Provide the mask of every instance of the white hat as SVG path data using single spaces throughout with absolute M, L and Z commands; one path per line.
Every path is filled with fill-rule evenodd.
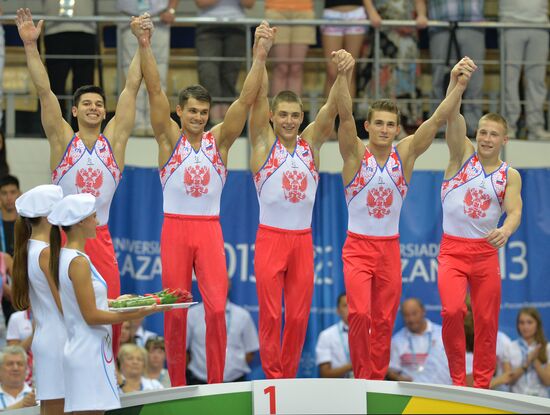
M 39 185 L 26 192 L 16 199 L 15 204 L 17 212 L 21 217 L 34 218 L 47 216 L 52 210 L 55 204 L 59 202 L 63 197 L 63 191 L 60 186 L 48 184 L 50 185 Z
M 93 195 L 85 193 L 80 194 L 76 194 L 65 196 L 60 202 L 56 204 L 52 211 L 48 216 L 48 220 L 52 225 L 61 226 L 70 226 L 78 223 L 93 214 L 96 210 L 96 199 Z

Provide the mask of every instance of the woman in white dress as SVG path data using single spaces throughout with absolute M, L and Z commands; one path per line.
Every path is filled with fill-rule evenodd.
M 504 371 L 511 374 L 510 391 L 523 394 L 548 398 L 548 386 L 550 386 L 550 365 L 548 361 L 550 354 L 550 344 L 548 343 L 544 334 L 542 321 L 537 308 L 527 307 L 521 309 L 518 314 L 517 323 L 517 330 L 521 337 L 511 342 L 504 359 Z
M 64 382 L 52 381 L 52 373 L 62 373 L 63 349 L 66 337 L 59 295 L 48 269 L 49 255 L 49 238 L 51 226 L 46 217 L 51 211 L 54 205 L 62 199 L 63 195 L 61 187 L 54 185 L 41 185 L 30 190 L 18 198 L 15 203 L 18 215 L 15 226 L 15 237 L 12 291 L 14 307 L 19 310 L 32 310 L 35 327 L 31 347 L 34 363 L 34 375 L 36 390 L 36 398 L 41 401 L 40 412 L 47 415 L 63 413 L 64 401 Z
M 67 335 L 67 340 L 64 348 L 63 371 L 65 383 L 65 412 L 86 411 L 92 413 L 99 413 L 120 407 L 120 402 L 115 375 L 115 360 L 112 350 L 112 333 L 111 325 L 120 323 L 125 320 L 142 318 L 160 310 L 153 306 L 124 313 L 108 312 L 107 285 L 84 252 L 85 240 L 96 236 L 95 197 L 89 194 L 77 194 L 67 196 L 57 204 L 47 219 L 53 225 L 50 242 L 51 249 L 50 268 L 53 278 L 59 288 Z M 65 247 L 61 249 L 61 236 L 59 226 L 66 233 L 67 241 Z

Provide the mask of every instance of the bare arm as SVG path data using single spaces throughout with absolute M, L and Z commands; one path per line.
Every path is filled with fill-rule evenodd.
M 342 377 L 352 370 L 352 366 L 350 362 L 345 365 L 337 368 L 332 368 L 331 363 L 327 362 L 328 363 L 323 363 L 319 365 L 320 378 L 340 378 Z
M 107 125 L 105 129 L 105 134 L 111 141 L 117 163 L 121 169 L 124 167 L 124 158 L 126 146 L 130 135 L 134 126 L 136 109 L 136 100 L 142 79 L 140 52 L 140 48 L 137 48 L 127 73 L 125 86 L 118 99 L 115 115 Z M 133 17 L 131 24 L 132 31 L 138 39 L 142 36 L 151 36 L 153 25 L 148 15 L 138 17 Z M 143 27 L 149 27 L 145 30 Z
M 138 40 L 140 50 L 141 70 L 146 86 L 149 98 L 151 124 L 161 151 L 167 151 L 169 156 L 172 150 L 172 147 L 170 139 L 171 135 L 179 135 L 179 127 L 177 123 L 171 119 L 170 103 L 162 87 L 156 62 L 151 47 L 150 37 L 144 33 Z
M 400 155 L 403 162 L 404 172 L 406 180 L 410 181 L 416 159 L 426 151 L 432 143 L 439 129 L 452 117 L 456 117 L 455 110 L 460 101 L 463 94 L 466 89 L 471 74 L 466 72 L 460 76 L 458 83 L 453 90 L 449 93 L 429 119 L 423 122 L 413 135 L 402 140 L 397 146 Z
M 335 119 L 338 112 L 338 95 L 349 93 L 348 82 L 351 76 L 355 62 L 351 54 L 342 49 L 332 53 L 332 62 L 337 65 L 338 71 L 337 77 L 329 93 L 327 101 L 319 111 L 313 123 L 309 124 L 302 134 L 303 138 L 313 145 L 314 150 L 318 153 L 321 147 L 328 139 L 334 128 Z
M 466 135 L 466 125 L 464 117 L 459 113 L 461 102 L 461 98 L 456 104 L 454 111 L 450 114 L 447 125 L 446 136 L 446 141 L 449 149 L 450 157 L 449 164 L 445 173 L 445 179 L 449 178 L 455 174 L 462 165 L 465 158 L 469 157 L 474 151 L 474 147 Z M 449 94 L 456 86 L 460 75 L 467 72 L 471 73 L 477 69 L 477 67 L 470 58 L 464 58 L 452 69 L 448 91 Z
M 367 16 L 371 24 L 371 26 L 377 28 L 381 26 L 382 20 L 379 14 L 376 9 L 372 0 L 363 0 L 363 2 L 365 9 L 367 13 Z
M 219 0 L 195 0 L 195 3 L 197 7 L 201 9 L 204 8 L 208 8 L 217 5 L 219 2 Z
M 550 364 L 546 363 L 544 366 L 538 358 L 533 361 L 533 366 L 544 386 L 550 386 Z
M 39 264 L 40 268 L 46 277 L 47 282 L 55 302 L 57 307 L 59 311 L 63 314 L 61 302 L 59 292 L 51 275 L 49 269 L 49 261 L 50 251 L 49 246 L 41 251 L 39 258 Z
M 16 23 L 20 37 L 23 42 L 27 62 L 27 66 L 32 80 L 40 100 L 41 108 L 41 121 L 52 150 L 52 165 L 54 162 L 54 155 L 61 154 L 64 150 L 64 142 L 73 135 L 73 131 L 69 124 L 63 119 L 60 106 L 58 101 L 51 89 L 50 83 L 46 69 L 43 64 L 38 50 L 37 44 L 43 24 L 41 19 L 35 27 L 32 19 L 32 15 L 29 9 L 17 9 Z
M 103 310 L 97 308 L 92 282 L 90 266 L 87 259 L 79 256 L 73 259 L 69 267 L 69 276 L 72 282 L 77 300 L 82 316 L 88 325 L 107 325 L 121 323 L 124 321 L 137 319 L 145 317 L 157 311 L 155 305 L 144 309 L 123 313 L 116 313 Z
M 426 0 L 415 0 L 415 4 L 416 16 L 417 27 L 421 29 L 427 27 L 428 21 L 427 13 Z
M 268 81 L 267 70 L 264 70 L 261 87 L 258 93 L 256 100 L 251 109 L 251 113 L 249 125 L 250 131 L 250 138 L 252 150 L 251 159 L 251 170 L 255 173 L 264 161 L 271 144 L 274 139 L 274 134 L 269 122 L 270 116 L 269 102 L 267 97 L 268 91 Z
M 240 0 L 240 4 L 243 8 L 247 8 L 249 9 L 255 6 L 256 0 Z
M 245 80 L 239 97 L 228 109 L 223 122 L 215 126 L 212 130 L 213 135 L 217 138 L 217 143 L 222 151 L 227 152 L 237 137 L 241 134 L 246 122 L 250 109 L 255 102 L 262 85 L 266 60 L 274 39 L 274 31 L 265 21 L 256 29 L 254 47 L 254 59 L 250 70 Z
M 516 231 L 519 226 L 521 221 L 522 209 L 521 186 L 522 184 L 520 174 L 514 169 L 509 167 L 508 171 L 506 191 L 503 203 L 504 209 L 506 213 L 506 218 L 503 224 L 500 228 L 495 229 L 488 234 L 486 238 L 489 243 L 495 247 L 499 248 L 505 245 L 511 235 Z

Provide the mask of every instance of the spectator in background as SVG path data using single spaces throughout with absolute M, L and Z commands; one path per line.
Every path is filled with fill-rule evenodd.
M 520 337 L 511 343 L 506 356 L 504 366 L 505 372 L 511 373 L 510 391 L 523 394 L 548 398 L 549 397 L 548 388 L 550 385 L 550 366 L 547 361 L 550 355 L 550 344 L 548 343 L 544 333 L 542 320 L 537 309 L 529 307 L 521 309 L 518 314 L 517 321 L 517 330 Z
M 525 117 L 529 140 L 550 140 L 550 132 L 544 129 L 543 107 L 546 100 L 547 90 L 545 81 L 546 75 L 546 67 L 549 51 L 549 34 L 547 29 L 537 29 L 519 28 L 517 29 L 504 29 L 504 52 L 507 63 L 505 69 L 505 117 L 508 122 L 508 138 L 516 138 L 517 132 L 517 124 L 521 111 L 521 107 L 519 90 L 522 65 L 524 69 Z M 499 18 L 502 22 L 525 23 L 537 23 L 544 24 L 548 23 L 548 0 L 534 0 L 526 2 L 522 2 L 515 0 L 499 0 Z
M 32 379 L 33 375 L 32 371 L 33 367 L 33 354 L 31 348 L 34 335 L 34 324 L 32 318 L 32 312 L 30 308 L 28 310 L 20 311 L 16 311 L 10 315 L 7 327 L 6 341 L 8 346 L 20 346 L 27 352 L 28 370 L 25 380 L 26 380 L 27 384 L 32 385 L 33 383 Z
M 135 340 L 132 335 L 132 323 L 129 321 L 125 321 L 121 324 L 120 345 L 124 344 L 129 343 L 135 344 Z
M 282 25 L 277 28 L 277 32 L 270 57 L 273 62 L 272 77 L 270 89 L 270 95 L 275 97 L 280 91 L 289 90 L 301 96 L 303 85 L 304 62 L 310 45 L 314 45 L 316 41 L 316 35 L 315 26 L 294 26 Z M 265 0 L 265 19 L 270 20 L 307 20 L 315 18 L 312 0 Z
M 147 330 L 143 326 L 144 317 L 140 319 L 134 320 L 130 322 L 131 337 L 132 337 L 134 343 L 141 347 L 145 347 L 146 342 L 150 338 L 158 337 L 157 333 Z
M 25 351 L 19 346 L 6 346 L 0 355 L 0 410 L 10 410 L 23 408 L 37 405 L 34 392 L 25 382 L 25 376 L 27 372 L 27 357 Z
M 337 76 L 337 67 L 331 60 L 331 56 L 332 52 L 343 48 L 350 53 L 355 60 L 358 58 L 365 38 L 367 27 L 363 25 L 355 26 L 327 26 L 321 27 L 323 49 L 326 60 L 326 66 L 327 72 L 325 86 L 325 96 L 328 96 L 330 89 L 335 81 Z M 338 21 L 369 19 L 371 27 L 380 27 L 382 20 L 373 3 L 373 0 L 351 0 L 347 1 L 335 0 L 325 0 L 324 6 L 323 19 Z M 354 69 L 350 87 L 350 93 L 353 99 L 356 95 L 356 70 Z
M 400 105 L 402 119 L 405 126 L 418 127 L 423 119 L 420 104 L 413 101 L 417 98 L 417 85 L 420 74 L 420 65 L 415 64 L 419 54 L 417 29 L 413 27 L 388 27 L 382 29 L 380 33 L 381 51 L 381 59 L 394 60 L 380 65 L 380 93 L 382 97 L 393 99 L 406 99 L 411 101 Z M 375 0 L 375 6 L 383 20 L 415 20 L 419 29 L 426 28 L 427 22 L 426 0 Z M 374 80 L 372 74 L 372 63 L 366 65 L 365 74 L 371 81 L 369 87 L 369 96 L 374 96 Z M 371 59 L 375 52 L 371 49 Z M 402 128 L 403 134 L 407 133 Z
M 341 320 L 335 324 L 322 331 L 319 335 L 316 347 L 316 363 L 319 367 L 320 378 L 340 378 L 344 377 L 348 378 L 353 377 L 352 367 L 350 359 L 348 339 L 348 309 L 347 298 L 345 294 L 341 294 L 337 300 L 337 313 Z
M 4 135 L 2 131 L 2 112 L 0 109 L 0 178 L 4 177 L 9 175 L 9 166 L 7 162 L 7 155 L 5 139 Z M 0 103 L 3 100 L 2 95 L 2 89 L 1 85 L 3 73 L 0 69 Z M 0 48 L 0 57 L 2 52 Z
M 133 344 L 125 344 L 120 347 L 118 357 L 119 371 L 123 381 L 119 385 L 119 392 L 123 394 L 131 392 L 153 390 L 161 389 L 164 387 L 156 380 L 144 377 L 147 360 L 147 351 L 143 348 Z
M 210 109 L 210 123 L 214 125 L 221 123 L 229 106 L 237 95 L 236 85 L 240 70 L 243 65 L 241 61 L 232 61 L 210 60 L 221 58 L 243 58 L 246 50 L 245 37 L 245 27 L 240 25 L 214 25 L 202 24 L 197 26 L 195 42 L 197 53 L 199 57 L 198 66 L 199 83 L 209 91 L 214 103 Z M 257 0 L 194 0 L 199 10 L 198 17 L 205 18 L 241 19 L 245 17 L 245 8 L 252 8 Z
M 454 45 L 450 46 L 450 31 L 445 28 L 429 28 L 431 59 L 438 62 L 432 63 L 432 99 L 439 103 L 443 98 L 447 87 L 446 73 L 452 68 L 447 68 L 445 63 L 449 49 L 451 49 L 450 62 L 455 62 L 465 56 L 476 62 L 478 69 L 472 76 L 464 96 L 465 100 L 482 100 L 483 74 L 483 67 L 482 62 L 485 57 L 485 34 L 484 29 L 470 28 L 458 28 L 455 33 L 460 50 L 459 53 Z M 478 22 L 484 20 L 484 0 L 472 0 L 464 2 L 463 0 L 428 0 L 428 14 L 429 20 L 438 20 L 452 22 Z M 481 103 L 463 103 L 463 115 L 466 120 L 468 137 L 475 136 L 478 121 L 482 115 Z M 435 104 L 431 107 L 435 110 Z
M 145 348 L 148 353 L 148 358 L 145 376 L 146 378 L 155 380 L 162 384 L 165 389 L 171 387 L 171 383 L 168 371 L 165 367 L 166 356 L 164 338 L 162 337 L 154 337 L 148 339 L 145 345 Z
M 155 25 L 155 34 L 152 38 L 152 48 L 158 67 L 162 87 L 166 92 L 170 52 L 170 29 L 176 17 L 176 10 L 179 0 L 117 0 L 117 10 L 129 16 L 138 16 L 147 12 L 152 18 L 159 17 L 161 22 Z M 150 123 L 150 109 L 148 99 L 144 85 L 141 85 L 137 97 L 135 122 L 133 136 L 154 136 Z M 129 25 L 122 22 L 119 26 L 120 37 L 118 44 L 122 51 L 122 62 L 123 72 L 127 74 L 137 47 L 138 49 L 137 39 L 132 33 Z
M 442 340 L 442 329 L 440 325 L 434 323 L 425 317 L 425 306 L 418 298 L 409 298 L 402 303 L 401 310 L 405 326 L 392 337 L 391 346 L 390 363 L 387 376 L 390 380 L 401 381 L 411 381 L 423 383 L 444 384 L 452 384 L 451 380 L 448 365 Z
M 49 21 L 45 26 L 44 42 L 46 55 L 67 55 L 62 58 L 46 58 L 46 66 L 53 93 L 59 98 L 63 116 L 66 115 L 66 110 L 70 105 L 65 105 L 65 101 L 61 96 L 71 96 L 80 86 L 94 84 L 95 59 L 91 57 L 87 59 L 73 58 L 72 55 L 96 55 L 96 38 L 97 24 L 92 22 L 76 22 L 71 19 L 77 16 L 93 16 L 95 12 L 94 8 L 96 2 L 87 0 L 43 0 L 44 8 L 44 14 L 48 16 L 58 16 L 66 18 L 66 21 L 59 22 Z M 72 70 L 72 85 L 71 90 L 67 92 L 65 88 L 68 75 Z
M 5 63 L 5 38 L 3 26 L 4 25 L 0 24 L 0 103 L 4 104 L 3 103 L 3 75 Z M 2 177 L 6 174 L 8 174 L 8 171 L 3 171 L 3 164 L 5 164 L 4 137 L 2 132 L 4 128 L 3 121 L 3 111 L 0 107 L 0 138 L 1 142 L 0 153 L 0 177 Z M 4 14 L 3 13 L 2 7 L 0 4 L 0 15 Z
M 249 365 L 259 348 L 258 332 L 249 312 L 243 308 L 231 302 L 228 297 L 226 304 L 225 311 L 227 342 L 223 382 L 245 381 L 247 374 L 251 371 Z M 190 308 L 188 312 L 187 325 L 187 349 L 190 357 L 187 373 L 187 384 L 207 384 L 206 349 L 206 330 L 204 302 Z M 228 292 L 231 288 L 231 280 L 228 280 Z
M 14 230 L 17 213 L 15 206 L 15 200 L 21 195 L 19 184 L 19 180 L 14 176 L 8 175 L 0 178 L 0 217 L 2 221 L 2 226 L 0 226 L 0 250 L 3 252 L 4 262 L 9 275 L 10 271 L 13 262 L 14 244 Z M 13 312 L 15 311 L 11 303 L 9 284 L 4 284 L 4 295 L 2 298 L 2 308 L 6 324 Z

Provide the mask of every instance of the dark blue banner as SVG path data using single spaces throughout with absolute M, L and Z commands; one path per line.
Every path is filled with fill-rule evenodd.
M 546 326 L 546 332 L 550 333 L 550 285 L 546 274 L 550 268 L 550 256 L 547 252 L 550 247 L 550 195 L 540 189 L 547 189 L 550 182 L 550 169 L 531 169 L 521 171 L 523 182 L 523 218 L 521 227 L 512 237 L 506 248 L 500 251 L 503 290 L 500 329 L 513 338 L 517 337 L 515 322 L 518 309 L 528 304 L 539 308 Z M 111 210 L 110 227 L 121 273 L 122 289 L 123 293 L 142 293 L 161 290 L 161 274 L 159 242 L 162 223 L 162 195 L 157 169 L 126 167 Z M 315 249 L 315 288 L 310 320 L 299 375 L 305 377 L 318 375 L 315 365 L 315 342 L 320 331 L 337 321 L 335 306 L 337 296 L 344 291 L 341 251 L 346 236 L 347 216 L 341 175 L 322 173 L 313 216 L 313 233 Z M 400 228 L 403 277 L 403 298 L 418 297 L 424 302 L 431 320 L 440 322 L 440 305 L 437 287 L 437 258 L 441 233 L 441 213 L 440 190 L 442 172 L 422 172 L 413 173 L 410 189 L 402 211 Z M 258 224 L 259 208 L 251 174 L 243 171 L 230 171 L 222 197 L 221 220 L 225 241 L 228 273 L 232 281 L 231 300 L 247 308 L 256 320 L 258 308 L 253 264 L 255 236 Z M 148 329 L 163 333 L 162 314 L 148 317 L 146 325 Z M 262 376 L 261 368 L 256 364 L 253 374 L 254 379 Z M 195 284 L 192 292 L 195 298 L 201 299 Z M 396 329 L 402 326 L 401 317 L 397 318 Z

